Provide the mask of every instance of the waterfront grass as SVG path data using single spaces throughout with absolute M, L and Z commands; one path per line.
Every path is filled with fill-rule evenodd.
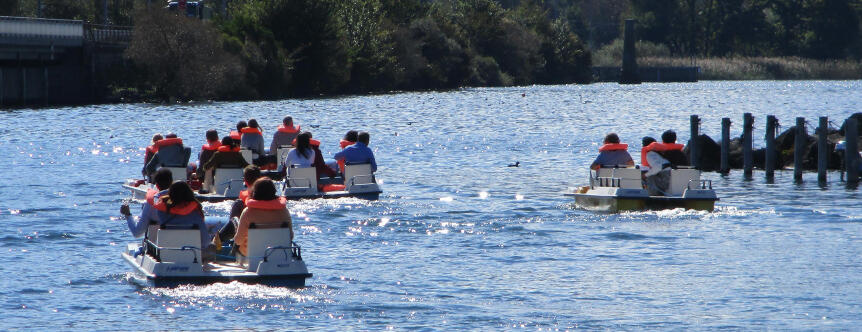
M 701 69 L 699 79 L 704 80 L 842 80 L 849 80 L 862 79 L 862 62 L 851 60 L 821 60 L 793 57 L 743 57 L 709 58 L 650 57 L 638 58 L 638 65 L 642 67 L 664 67 L 697 66 Z

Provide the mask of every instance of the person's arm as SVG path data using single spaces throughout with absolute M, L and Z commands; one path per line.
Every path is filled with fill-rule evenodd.
M 591 164 L 589 168 L 593 170 L 597 170 L 601 167 L 603 159 L 603 155 L 601 152 L 594 160 Z
M 259 156 L 263 156 L 266 154 L 265 147 L 264 139 L 263 135 L 260 135 L 260 137 L 257 148 L 258 151 L 257 152 Z
M 290 238 L 292 242 L 295 239 L 294 234 L 294 232 L 292 226 L 292 219 L 290 214 L 288 210 L 286 209 L 285 208 L 286 215 L 286 219 L 290 233 Z
M 248 228 L 250 221 L 249 221 L 247 209 L 246 209 L 241 213 L 234 240 L 234 245 L 238 248 L 243 248 L 246 246 L 247 242 Z
M 346 149 L 342 149 L 342 150 L 334 154 L 333 158 L 336 160 L 342 160 L 342 162 L 345 158 L 345 151 L 347 151 Z
M 371 168 L 372 172 L 376 172 L 377 168 L 377 166 L 375 158 L 373 152 L 371 152 L 370 155 L 369 159 L 371 166 Z
M 120 211 L 124 216 L 126 220 L 129 229 L 133 236 L 133 237 L 138 238 L 143 237 L 146 231 L 150 218 L 151 209 L 146 208 L 150 206 L 145 203 L 141 216 L 137 220 L 131 215 L 130 210 L 128 204 L 122 204 Z

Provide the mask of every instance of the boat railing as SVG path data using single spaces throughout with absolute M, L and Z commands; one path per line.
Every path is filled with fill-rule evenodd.
M 608 177 L 591 177 L 591 188 L 597 187 L 620 187 L 622 178 Z
M 707 189 L 711 190 L 713 189 L 712 184 L 712 180 L 700 180 L 690 179 L 687 188 L 691 188 L 692 181 L 693 182 L 695 182 L 696 186 L 696 187 L 692 189 L 700 189 L 704 190 Z
M 298 260 L 302 260 L 301 253 L 301 247 L 296 244 L 295 242 L 291 241 L 292 245 L 288 247 L 289 246 L 283 246 L 267 247 L 264 252 L 263 259 L 264 262 L 267 262 L 269 257 L 276 251 L 282 251 L 286 258 L 288 250 L 290 250 L 291 255 Z

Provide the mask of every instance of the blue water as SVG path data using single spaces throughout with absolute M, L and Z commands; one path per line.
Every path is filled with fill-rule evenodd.
M 778 172 L 772 184 L 759 171 L 747 182 L 738 170 L 725 177 L 709 172 L 721 199 L 714 213 L 676 210 L 603 215 L 574 208 L 572 198 L 561 195 L 568 187 L 587 183 L 587 169 L 605 133 L 612 130 L 637 147 L 641 137 L 676 128 L 682 141 L 688 140 L 689 116 L 696 113 L 704 119 L 701 131 L 718 139 L 721 117 L 734 119 L 733 136 L 739 136 L 743 112 L 756 114 L 755 145 L 762 145 L 764 116 L 774 114 L 788 128 L 797 116 L 806 116 L 814 128 L 817 116 L 828 116 L 838 124 L 862 104 L 862 81 L 843 82 L 704 82 L 692 84 L 549 86 L 462 90 L 437 93 L 410 93 L 325 99 L 179 105 L 125 104 L 0 112 L 0 198 L 0 328 L 119 330 L 306 329 L 528 329 L 748 329 L 853 330 L 862 326 L 862 215 L 859 189 L 847 189 L 833 172 L 826 187 L 817 185 L 816 174 L 806 173 L 803 184 L 794 184 L 790 171 Z M 284 115 L 291 115 L 320 141 L 325 155 L 334 154 L 338 139 L 349 129 L 369 130 L 385 192 L 377 202 L 348 199 L 291 202 L 298 242 L 313 276 L 305 289 L 286 289 L 234 283 L 164 289 L 140 287 L 129 281 L 131 269 L 119 257 L 125 243 L 133 241 L 117 209 L 127 195 L 119 184 L 140 172 L 144 148 L 153 132 L 175 132 L 196 147 L 203 143 L 204 130 L 216 127 L 223 135 L 237 120 L 256 117 L 270 134 Z M 206 204 L 207 215 L 224 219 L 228 204 Z M 519 160 L 521 168 L 505 167 Z

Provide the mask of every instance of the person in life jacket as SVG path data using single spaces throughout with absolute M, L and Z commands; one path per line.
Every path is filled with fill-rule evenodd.
M 245 120 L 241 120 L 237 122 L 236 126 L 236 130 L 232 131 L 230 131 L 229 136 L 233 139 L 238 142 L 240 142 L 241 138 L 241 130 L 246 127 L 248 127 L 248 125 Z
M 653 142 L 645 148 L 647 161 L 650 168 L 645 174 L 646 178 L 646 187 L 651 195 L 664 195 L 669 187 L 671 169 L 677 166 L 683 166 L 688 165 L 688 159 L 683 151 L 684 145 L 676 143 L 676 132 L 669 130 L 663 133 L 661 137 L 662 142 Z
M 205 136 L 207 143 L 201 146 L 201 150 L 199 153 L 199 159 L 197 165 L 198 165 L 197 172 L 198 178 L 204 178 L 205 172 L 203 166 L 215 153 L 221 145 L 219 138 L 218 133 L 215 129 L 211 129 L 206 132 Z
M 178 138 L 176 134 L 170 133 L 164 139 L 160 140 L 154 144 L 156 151 L 153 157 L 145 166 L 143 171 L 145 175 L 150 176 L 160 167 L 179 167 L 186 168 L 191 154 L 191 149 L 184 146 L 181 138 Z M 186 179 L 174 179 L 184 181 Z
M 333 177 L 337 175 L 334 169 L 329 166 L 325 161 L 322 153 L 320 149 L 320 141 L 313 139 L 313 136 L 311 132 L 306 132 L 309 136 L 309 142 L 310 147 L 314 152 L 314 159 L 311 166 L 315 167 L 316 171 L 317 178 L 323 178 L 324 176 Z
M 370 143 L 370 133 L 362 131 L 358 133 L 356 143 L 345 148 L 340 152 L 337 153 L 333 156 L 335 160 L 344 160 L 345 165 L 358 164 L 363 164 L 367 163 L 371 165 L 371 171 L 376 173 L 377 167 L 376 160 L 372 150 L 368 146 Z
M 301 126 L 294 126 L 293 120 L 291 116 L 285 116 L 283 119 L 282 124 L 278 126 L 271 142 L 269 151 L 271 155 L 276 156 L 279 148 L 283 146 L 292 146 L 295 139 L 300 133 Z M 282 161 L 275 161 L 280 163 Z
M 603 144 L 599 149 L 599 154 L 589 167 L 595 171 L 603 166 L 613 166 L 611 167 L 621 166 L 626 167 L 634 165 L 634 162 L 630 155 L 627 151 L 628 145 L 620 142 L 619 136 L 615 133 L 608 133 L 603 140 Z
M 164 138 L 160 133 L 157 133 L 153 135 L 152 140 L 152 144 L 146 147 L 145 152 L 145 160 L 144 165 L 148 164 L 157 151 L 156 144 L 155 146 L 156 143 Z M 142 169 L 142 173 L 145 177 L 146 176 L 146 172 Z
M 244 182 L 246 189 L 241 191 L 238 198 L 232 205 L 229 218 L 230 221 L 223 226 L 218 232 L 217 236 L 221 239 L 230 239 L 234 237 L 236 230 L 236 223 L 242 212 L 245 208 L 245 203 L 250 197 L 250 191 L 255 181 L 261 178 L 261 169 L 255 165 L 249 165 L 244 168 L 243 173 Z
M 222 138 L 221 144 L 216 150 L 216 151 L 202 167 L 205 173 L 204 182 L 204 186 L 207 190 L 201 193 L 206 193 L 212 187 L 216 169 L 223 168 L 242 168 L 248 165 L 248 162 L 243 158 L 238 145 L 237 142 L 228 136 Z
M 340 147 L 343 151 L 347 147 L 352 145 L 356 143 L 358 135 L 358 131 L 354 130 L 349 130 L 339 142 Z M 344 174 L 344 159 L 340 160 L 336 160 L 340 173 Z
M 146 232 L 150 224 L 158 224 L 159 219 L 154 206 L 159 197 L 167 194 L 168 189 L 172 182 L 172 173 L 167 169 L 160 169 L 153 175 L 156 189 L 150 188 L 146 194 L 146 200 L 142 207 L 141 213 L 137 220 L 131 215 L 128 204 L 124 203 L 121 207 L 120 212 L 125 218 L 130 231 L 135 238 L 139 238 L 146 235 L 149 236 Z
M 262 165 L 260 161 L 260 157 L 265 155 L 265 150 L 264 139 L 258 123 L 255 118 L 248 121 L 248 127 L 244 128 L 240 130 L 241 136 L 240 147 L 251 150 L 255 164 Z
M 208 246 L 211 242 L 205 220 L 201 205 L 195 198 L 193 191 L 186 182 L 178 181 L 171 184 L 166 195 L 162 195 L 154 205 L 158 215 L 160 228 L 169 229 L 173 228 L 180 229 L 195 229 L 199 230 L 202 256 L 203 260 L 207 260 L 207 258 L 213 254 L 213 250 Z
M 247 251 L 248 229 L 253 222 L 256 228 L 275 228 L 284 225 L 290 229 L 290 240 L 292 241 L 294 237 L 292 226 L 292 220 L 286 205 L 287 200 L 283 197 L 278 196 L 276 190 L 275 185 L 271 179 L 264 177 L 255 181 L 252 187 L 251 195 L 250 199 L 246 202 L 246 207 L 243 211 L 239 219 L 236 234 L 234 238 L 234 244 L 240 254 L 246 255 Z
M 647 161 L 648 146 L 653 143 L 657 141 L 654 137 L 646 136 L 642 138 L 642 147 L 640 155 L 641 161 L 641 171 L 644 172 L 649 171 L 650 167 L 648 160 Z

